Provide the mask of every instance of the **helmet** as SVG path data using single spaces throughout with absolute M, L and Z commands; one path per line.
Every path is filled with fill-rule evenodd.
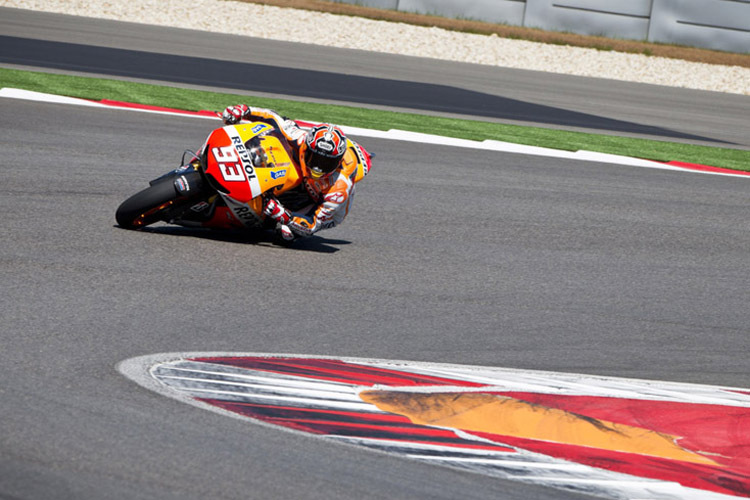
M 322 124 L 314 127 L 308 131 L 305 137 L 305 145 L 303 157 L 305 165 L 310 172 L 313 178 L 320 178 L 330 174 L 336 170 L 340 165 L 347 148 L 347 140 L 343 133 L 339 128 L 329 124 Z

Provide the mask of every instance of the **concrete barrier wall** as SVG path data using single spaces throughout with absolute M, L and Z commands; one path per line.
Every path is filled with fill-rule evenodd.
M 750 54 L 750 0 L 333 0 L 386 9 L 523 26 L 593 35 L 687 45 Z
M 526 0 L 399 0 L 397 8 L 402 11 L 424 13 L 463 19 L 481 20 L 488 22 L 518 25 L 523 25 L 524 11 Z
M 653 0 L 653 8 L 648 38 L 650 41 L 690 45 L 735 52 L 750 52 L 750 0 Z
M 529 0 L 526 5 L 526 10 L 523 24 L 528 27 L 533 27 L 556 31 L 571 31 L 576 33 L 592 35 L 602 35 L 612 37 L 644 40 L 648 37 L 649 21 L 652 0 L 637 0 L 617 1 L 595 0 Z

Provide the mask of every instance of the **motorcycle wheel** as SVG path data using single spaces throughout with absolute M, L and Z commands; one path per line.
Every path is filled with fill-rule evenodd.
M 116 220 L 120 227 L 127 229 L 140 229 L 161 220 L 164 212 L 175 204 L 179 198 L 171 178 L 157 183 L 137 193 L 126 200 L 119 206 L 116 212 Z

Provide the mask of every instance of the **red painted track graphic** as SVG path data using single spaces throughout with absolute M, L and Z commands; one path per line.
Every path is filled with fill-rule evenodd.
M 252 356 L 197 356 L 186 359 L 152 363 L 151 374 L 161 392 L 184 399 L 187 395 L 197 405 L 300 432 L 390 452 L 415 459 L 494 476 L 589 493 L 609 498 L 706 499 L 750 497 L 750 394 L 739 389 L 479 367 L 364 360 Z

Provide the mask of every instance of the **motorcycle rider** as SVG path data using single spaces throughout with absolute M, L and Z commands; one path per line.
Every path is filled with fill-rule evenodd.
M 285 241 L 291 241 L 298 237 L 307 237 L 320 230 L 330 228 L 342 223 L 350 208 L 354 192 L 354 179 L 360 164 L 366 174 L 370 168 L 370 156 L 355 143 L 347 139 L 338 127 L 328 124 L 317 125 L 308 130 L 302 129 L 293 121 L 282 117 L 272 110 L 242 105 L 228 106 L 222 114 L 222 119 L 226 125 L 239 123 L 242 119 L 267 123 L 281 132 L 287 140 L 292 150 L 292 159 L 300 168 L 304 188 L 313 206 L 302 213 L 290 212 L 274 197 L 269 197 L 264 204 L 264 214 L 277 222 L 277 230 Z

